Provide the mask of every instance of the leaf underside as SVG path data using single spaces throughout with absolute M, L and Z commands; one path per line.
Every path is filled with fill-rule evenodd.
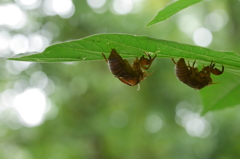
M 208 64 L 213 61 L 217 64 L 222 64 L 225 68 L 225 73 L 219 77 L 223 78 L 219 84 L 215 84 L 210 87 L 203 88 L 200 92 L 201 93 L 204 105 L 203 114 L 211 110 L 220 109 L 233 106 L 239 104 L 238 97 L 240 93 L 240 83 L 237 76 L 226 72 L 229 72 L 240 75 L 240 56 L 233 52 L 226 52 L 213 50 L 206 48 L 164 40 L 150 38 L 145 36 L 139 36 L 123 34 L 98 34 L 74 41 L 66 42 L 49 46 L 46 50 L 41 53 L 24 53 L 8 59 L 9 60 L 23 61 L 40 62 L 61 62 L 80 61 L 103 60 L 102 53 L 103 53 L 108 57 L 112 48 L 116 49 L 119 54 L 124 58 L 133 58 L 142 56 L 144 52 L 156 54 L 158 58 L 183 58 L 197 60 L 197 62 Z M 233 80 L 231 81 L 230 75 L 234 76 L 235 84 L 233 85 Z M 218 68 L 221 65 L 217 65 Z
M 191 59 L 209 62 L 213 61 L 220 64 L 224 65 L 228 71 L 236 74 L 240 74 L 240 56 L 233 52 L 229 52 L 217 51 L 202 47 L 179 43 L 165 40 L 155 39 L 145 36 L 139 36 L 124 34 L 99 34 L 77 40 L 56 44 L 48 47 L 41 53 L 27 53 L 19 54 L 14 57 L 8 58 L 8 60 L 24 61 L 39 62 L 63 62 L 80 61 L 101 60 L 103 59 L 102 54 L 103 53 L 107 55 L 110 53 L 112 48 L 116 49 L 119 54 L 124 58 L 133 58 L 141 56 L 146 52 L 150 52 L 156 54 L 158 58 L 178 58 L 182 57 L 187 59 Z

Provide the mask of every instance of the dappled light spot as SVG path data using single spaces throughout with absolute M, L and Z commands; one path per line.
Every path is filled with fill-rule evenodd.
M 11 28 L 12 29 L 19 29 L 23 27 L 26 23 L 27 18 L 26 17 L 25 13 L 15 4 L 10 3 L 8 4 L 0 5 L 0 25 L 5 25 Z
M 58 37 L 60 33 L 60 29 L 58 25 L 56 23 L 49 21 L 51 22 L 48 22 L 43 25 L 43 29 L 48 31 L 48 32 L 52 33 L 53 37 Z
M 106 0 L 87 0 L 87 2 L 90 7 L 94 9 L 98 9 L 102 7 L 103 7 L 106 2 Z
M 28 10 L 34 9 L 39 7 L 41 3 L 41 0 L 16 0 L 14 1 L 22 7 L 26 9 L 30 9 Z
M 17 91 L 19 93 L 23 92 L 29 85 L 29 78 L 26 76 L 20 76 L 20 78 L 18 80 L 14 81 L 14 87 L 13 87 L 15 91 Z
M 73 62 L 63 62 L 63 64 L 68 65 L 75 65 L 77 63 Z
M 155 133 L 159 131 L 162 127 L 163 122 L 162 122 L 161 118 L 157 115 L 156 114 L 152 114 L 148 116 L 145 121 L 145 128 L 148 132 L 153 133 Z
M 57 14 L 63 18 L 69 18 L 74 14 L 75 10 L 74 3 L 73 5 L 72 0 L 60 0 L 62 1 L 56 0 L 45 0 L 44 3 L 43 8 L 44 12 L 48 15 L 55 15 Z
M 13 103 L 14 108 L 15 108 L 19 115 L 19 120 L 23 126 L 32 127 L 40 125 L 43 121 L 46 107 L 46 98 L 45 93 L 40 90 L 41 89 L 32 88 L 30 89 L 28 89 L 22 93 L 17 95 L 14 100 Z
M 53 9 L 52 4 L 52 0 L 44 0 L 44 2 L 42 6 L 43 8 L 44 13 L 49 16 L 53 16 L 56 15 L 56 14 Z
M 189 103 L 185 102 L 181 102 L 177 105 L 176 110 L 176 122 L 180 125 L 184 127 L 189 135 L 202 138 L 209 136 L 212 130 L 211 125 L 205 118 L 206 117 L 201 117 L 199 113 L 196 113 L 191 110 L 191 106 L 192 107 Z
M 19 74 L 23 71 L 27 69 L 32 63 L 33 62 L 29 62 L 15 61 L 6 61 L 5 65 L 7 69 L 8 72 L 12 74 Z
M 50 79 L 48 79 L 48 81 L 47 85 L 44 89 L 44 90 L 46 94 L 46 95 L 50 95 L 54 92 L 56 87 L 55 88 L 55 83 Z
M 87 0 L 88 5 L 90 6 L 95 13 L 100 14 L 104 13 L 105 12 L 108 10 L 108 5 L 104 5 L 106 4 L 106 0 Z
M 49 42 L 48 38 L 47 38 L 44 36 L 37 33 L 36 34 L 32 34 L 28 37 L 29 41 L 29 47 L 28 51 L 31 52 L 35 52 L 33 51 L 40 52 L 44 51 L 47 46 L 49 46 L 50 42 Z
M 1 93 L 0 97 L 1 101 L 0 99 L 1 103 L 1 111 L 2 109 L 2 108 L 6 108 L 14 106 L 13 105 L 13 100 L 17 94 L 17 92 L 15 90 L 11 89 L 7 89 Z M 2 117 L 2 116 L 0 117 L 1 119 Z
M 0 47 L 0 51 L 4 51 L 9 49 L 9 44 L 11 37 L 10 33 L 6 31 L 1 31 L 0 34 L 0 45 L 1 43 Z
M 212 31 L 219 31 L 221 29 L 227 24 L 228 20 L 228 16 L 225 10 L 221 9 L 217 9 L 219 10 L 215 10 L 206 16 L 205 21 L 205 23 L 208 29 L 210 29 Z
M 123 111 L 121 110 L 117 110 L 113 112 L 110 116 L 110 123 L 113 127 L 118 128 L 123 128 L 128 122 L 128 115 Z
M 5 31 L 0 31 L 0 50 L 1 54 L 0 57 L 3 58 L 9 57 L 11 54 L 9 47 L 10 47 L 9 45 L 11 38 L 11 36 L 9 32 Z
M 13 62 L 15 61 L 7 61 L 5 62 L 5 66 L 6 68 L 8 73 L 13 74 L 19 74 L 21 71 L 16 70 L 14 66 L 13 67 Z
M 6 124 L 10 129 L 15 130 L 20 129 L 22 126 L 19 122 L 17 115 L 17 113 L 13 107 L 9 108 L 8 109 L 8 114 L 7 118 L 4 119 L 6 120 L 4 120 Z
M 27 78 L 22 78 L 19 80 L 15 82 L 14 89 L 8 89 L 1 93 L 0 96 L 0 119 L 6 123 L 11 129 L 17 129 L 21 127 L 21 125 L 29 127 L 37 126 L 41 124 L 45 118 L 45 115 L 47 115 L 47 119 L 52 119 L 56 117 L 58 113 L 58 108 L 54 105 L 51 103 L 50 99 L 47 98 L 45 93 L 40 89 L 36 88 L 26 89 L 30 86 L 29 85 Z M 1 137 L 1 133 L 0 131 L 0 135 Z
M 47 86 L 48 82 L 48 78 L 46 74 L 45 73 L 41 71 L 36 71 L 38 72 L 35 72 L 31 75 L 29 80 L 32 87 L 34 88 L 38 88 L 43 89 Z
M 212 33 L 206 28 L 200 28 L 196 30 L 195 31 L 193 37 L 194 42 L 195 44 L 200 46 L 205 47 L 211 44 L 212 40 Z
M 182 15 L 178 18 L 177 25 L 180 30 L 185 33 L 186 33 L 190 36 L 192 36 L 193 32 L 198 28 L 201 27 L 201 23 L 199 21 L 196 16 L 187 14 L 183 14 L 185 15 Z
M 53 10 L 59 15 L 63 18 L 68 18 L 72 16 L 74 14 L 75 8 L 72 2 L 72 0 L 60 0 L 62 1 L 57 0 L 53 0 L 52 4 L 53 6 Z
M 115 13 L 118 14 L 127 14 L 131 13 L 131 12 L 133 8 L 133 0 L 114 0 L 113 3 L 113 8 Z
M 186 116 L 185 121 L 185 128 L 189 135 L 203 138 L 207 137 L 211 132 L 211 127 L 208 121 L 206 120 L 202 117 L 200 117 L 200 115 L 196 113 L 192 113 L 194 114 L 188 114 L 190 115 Z
M 10 43 L 10 47 L 11 51 L 15 54 L 27 52 L 29 48 L 29 43 L 28 39 L 25 35 L 21 34 L 18 34 L 14 35 L 11 39 Z
M 31 62 L 16 61 L 12 61 L 12 62 L 14 69 L 20 71 L 20 72 L 25 70 L 33 63 Z

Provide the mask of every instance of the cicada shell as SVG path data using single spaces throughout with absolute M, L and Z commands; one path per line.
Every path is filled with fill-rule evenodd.
M 189 63 L 188 62 L 188 66 L 185 62 L 184 58 L 180 58 L 178 62 L 176 63 L 173 58 L 172 60 L 175 64 L 175 72 L 176 76 L 180 81 L 189 86 L 195 89 L 199 90 L 205 87 L 215 83 L 212 82 L 212 78 L 210 76 L 211 73 L 215 75 L 219 75 L 223 73 L 224 71 L 224 66 L 222 66 L 222 71 L 218 70 L 220 69 L 215 68 L 215 63 L 214 65 L 212 61 L 209 66 L 203 67 L 201 71 L 199 71 L 197 67 L 194 67 L 196 60 L 193 63 L 191 67 Z
M 111 73 L 121 81 L 121 82 L 130 86 L 134 86 L 138 84 L 143 80 L 150 74 L 147 74 L 145 70 L 149 69 L 153 61 L 156 57 L 155 55 L 152 59 L 151 56 L 149 54 L 145 54 L 149 57 L 145 59 L 144 55 L 139 59 L 137 58 L 133 61 L 132 66 L 131 66 L 127 60 L 122 58 L 117 52 L 115 49 L 112 49 L 112 50 L 108 59 L 106 57 L 102 52 L 102 54 L 104 58 L 108 64 L 109 69 Z

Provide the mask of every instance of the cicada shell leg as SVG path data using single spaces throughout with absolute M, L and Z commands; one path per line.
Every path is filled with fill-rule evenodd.
M 171 58 L 174 64 L 176 65 L 176 63 L 174 59 L 172 58 Z
M 209 73 L 210 72 L 215 75 L 219 75 L 223 73 L 224 71 L 224 67 L 222 64 L 222 71 L 218 70 L 220 69 L 214 68 L 215 66 L 215 62 L 214 64 L 212 60 L 209 67 L 208 65 L 209 69 Z
M 102 55 L 106 62 L 108 62 L 108 60 L 104 54 L 103 52 Z
M 146 70 L 149 69 L 152 63 L 157 56 L 156 54 L 153 58 L 149 55 L 150 54 L 145 53 L 146 57 L 147 55 L 149 59 L 145 58 L 144 55 L 141 57 L 139 61 L 140 61 L 140 64 L 142 68 Z M 146 65 L 148 66 L 145 66 Z
M 223 73 L 224 71 L 224 66 L 222 64 L 222 71 L 218 70 L 220 69 L 215 68 L 211 70 L 211 73 L 215 75 L 219 75 Z
M 138 84 L 137 92 L 138 91 L 140 90 L 140 84 Z

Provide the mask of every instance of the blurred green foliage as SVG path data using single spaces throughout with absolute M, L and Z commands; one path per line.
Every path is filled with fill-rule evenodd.
M 240 133 L 238 107 L 208 113 L 200 118 L 199 113 L 202 109 L 198 91 L 194 90 L 179 82 L 173 73 L 174 65 L 170 59 L 156 59 L 148 72 L 155 71 L 142 82 L 140 91 L 135 87 L 130 87 L 123 84 L 110 73 L 105 60 L 90 62 L 58 63 L 39 63 L 33 64 L 27 69 L 18 74 L 10 73 L 7 62 L 1 61 L 0 66 L 2 70 L 0 92 L 9 89 L 13 89 L 16 82 L 20 79 L 29 80 L 31 74 L 37 71 L 43 71 L 55 85 L 54 92 L 48 96 L 56 110 L 57 114 L 51 118 L 46 115 L 46 119 L 41 125 L 34 127 L 15 126 L 20 124 L 17 120 L 11 121 L 6 120 L 6 114 L 1 113 L 0 136 L 0 159 L 63 159 L 67 158 L 76 159 L 82 158 L 91 159 L 107 159 L 114 158 L 129 159 L 162 158 L 177 159 L 181 158 L 202 159 L 215 159 L 238 158 L 240 145 L 238 141 Z M 165 6 L 170 1 L 148 0 L 143 1 L 140 10 L 126 15 L 118 15 L 113 13 L 108 9 L 100 15 L 91 9 L 85 0 L 74 0 L 75 12 L 71 18 L 64 19 L 59 16 L 46 16 L 38 9 L 27 11 L 31 24 L 38 23 L 40 27 L 31 29 L 25 28 L 17 30 L 7 30 L 12 34 L 18 33 L 27 34 L 42 29 L 48 21 L 55 23 L 59 31 L 59 35 L 54 29 L 52 43 L 82 38 L 97 33 L 127 33 L 139 35 L 147 35 L 154 38 L 166 39 L 190 44 L 194 44 L 192 37 L 179 30 L 178 22 L 182 15 L 190 14 L 194 16 L 201 26 L 205 26 L 205 16 L 216 9 L 221 9 L 227 12 L 229 22 L 221 30 L 213 32 L 213 41 L 209 48 L 221 50 L 233 50 L 239 53 L 238 36 L 239 30 L 238 21 L 240 2 L 235 0 L 226 1 L 222 0 L 205 1 L 188 8 L 164 22 L 147 28 L 144 27 L 160 8 Z M 108 0 L 105 5 L 106 8 L 111 7 L 112 1 Z M 6 111 L 8 117 L 12 114 Z M 26 88 L 31 86 L 26 83 Z M 218 86 L 225 82 L 221 81 Z M 210 88 L 215 90 L 214 85 Z M 158 125 L 162 126 L 156 130 Z M 213 93 L 222 93 L 217 91 Z

